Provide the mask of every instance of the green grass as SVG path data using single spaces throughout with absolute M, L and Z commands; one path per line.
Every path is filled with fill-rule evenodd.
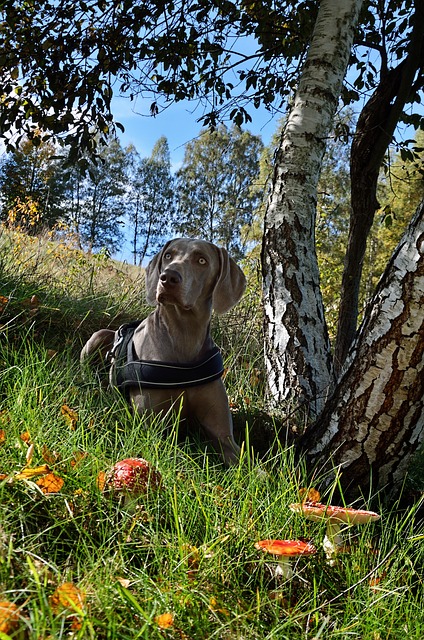
M 323 525 L 306 521 L 288 509 L 306 483 L 306 472 L 292 450 L 275 441 L 272 456 L 259 466 L 266 472 L 262 475 L 248 445 L 238 468 L 225 469 L 216 455 L 204 452 L 200 439 L 177 442 L 178 425 L 174 415 L 149 425 L 131 414 L 122 398 L 102 389 L 96 378 L 82 374 L 78 362 L 81 337 L 91 328 L 80 322 L 92 307 L 90 325 L 103 322 L 109 313 L 111 324 L 121 321 L 117 288 L 102 289 L 100 270 L 87 292 L 79 274 L 73 283 L 68 269 L 57 282 L 39 278 L 37 269 L 25 270 L 3 263 L 0 294 L 11 298 L 4 307 L 0 337 L 0 473 L 8 476 L 0 481 L 0 601 L 14 602 L 19 608 L 19 623 L 9 636 L 0 631 L 0 638 L 150 639 L 288 640 L 325 638 L 369 640 L 420 639 L 424 636 L 423 589 L 424 532 L 420 504 L 401 510 L 398 505 L 373 504 L 383 515 L 378 523 L 344 532 L 350 551 L 339 556 L 335 565 L 329 567 L 320 545 L 324 534 Z M 254 316 L 248 326 L 249 309 L 241 307 L 242 327 L 216 324 L 215 334 L 225 336 L 228 392 L 248 422 L 263 409 L 260 386 L 251 387 L 252 370 L 260 365 Z M 126 503 L 98 489 L 98 473 L 108 470 L 118 459 L 137 455 L 148 459 L 163 475 L 162 489 Z M 297 561 L 293 580 L 285 581 L 274 577 L 275 560 L 259 553 L 253 546 L 258 539 L 271 538 L 311 538 L 319 549 L 317 555 Z M 30 468 L 46 464 L 64 482 L 59 492 L 43 494 L 36 479 L 13 479 L 26 465 L 31 450 Z M 55 607 L 55 590 L 65 583 L 72 583 L 85 595 L 79 604 Z M 137 290 L 122 303 L 133 316 L 145 311 Z M 43 299 L 33 314 L 22 301 L 35 292 Z M 160 628 L 162 614 L 172 614 L 169 628 Z M 72 421 L 62 412 L 65 405 L 75 412 Z M 67 288 L 66 304 L 60 302 Z

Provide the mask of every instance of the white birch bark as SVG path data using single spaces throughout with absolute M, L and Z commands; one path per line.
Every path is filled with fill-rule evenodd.
M 347 359 L 343 374 L 335 392 L 316 424 L 306 431 L 300 442 L 310 463 L 324 463 L 330 459 L 333 466 L 341 471 L 341 483 L 346 495 L 356 495 L 370 487 L 392 491 L 397 489 L 404 478 L 411 456 L 423 440 L 424 432 L 424 201 L 398 246 L 381 279 Z
M 314 413 L 319 414 L 334 383 L 332 362 L 319 282 L 319 275 L 315 247 L 316 192 L 326 140 L 330 132 L 350 54 L 356 25 L 362 0 L 322 0 L 310 47 L 300 81 L 276 157 L 276 166 L 271 194 L 266 214 L 262 256 L 264 284 L 265 355 L 270 395 L 278 402 L 290 400 L 306 402 Z

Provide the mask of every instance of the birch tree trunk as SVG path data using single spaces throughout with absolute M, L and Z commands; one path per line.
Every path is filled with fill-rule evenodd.
M 299 85 L 278 150 L 271 194 L 266 213 L 262 257 L 264 292 L 265 355 L 270 393 L 276 402 L 291 400 L 304 403 L 313 413 L 319 414 L 334 383 L 332 360 L 321 295 L 315 245 L 316 190 L 326 141 L 330 131 L 350 53 L 355 29 L 362 0 L 322 0 L 310 47 Z
M 353 498 L 368 488 L 385 488 L 393 492 L 402 483 L 411 455 L 423 440 L 424 428 L 424 204 L 423 200 L 381 279 L 346 362 L 344 372 L 334 394 L 316 423 L 305 432 L 300 442 L 310 465 L 328 461 L 341 471 L 341 483 L 345 497 Z

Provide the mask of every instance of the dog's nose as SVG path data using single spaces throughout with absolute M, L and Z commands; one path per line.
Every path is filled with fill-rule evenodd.
M 170 286 L 172 287 L 182 283 L 182 275 L 177 271 L 170 269 L 165 269 L 160 275 L 160 282 L 165 286 Z

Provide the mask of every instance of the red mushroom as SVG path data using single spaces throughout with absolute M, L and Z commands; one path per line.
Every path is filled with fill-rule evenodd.
M 257 542 L 255 545 L 256 549 L 278 556 L 278 567 L 279 565 L 281 575 L 285 578 L 290 579 L 293 575 L 290 559 L 294 557 L 305 555 L 311 555 L 316 553 L 316 549 L 314 545 L 308 542 L 304 542 L 299 540 L 284 540 L 266 539 Z
M 381 516 L 374 512 L 354 509 L 349 507 L 343 507 L 328 505 L 316 502 L 305 502 L 301 503 L 290 504 L 290 509 L 297 513 L 301 513 L 308 519 L 314 521 L 326 521 L 326 534 L 324 538 L 323 545 L 327 557 L 331 562 L 342 544 L 340 533 L 341 525 L 359 525 L 378 520 Z
M 157 489 L 161 486 L 162 479 L 160 474 L 149 462 L 142 458 L 128 458 L 116 463 L 107 476 L 106 487 L 112 489 L 116 493 L 121 493 L 135 497 L 147 493 L 149 489 Z

